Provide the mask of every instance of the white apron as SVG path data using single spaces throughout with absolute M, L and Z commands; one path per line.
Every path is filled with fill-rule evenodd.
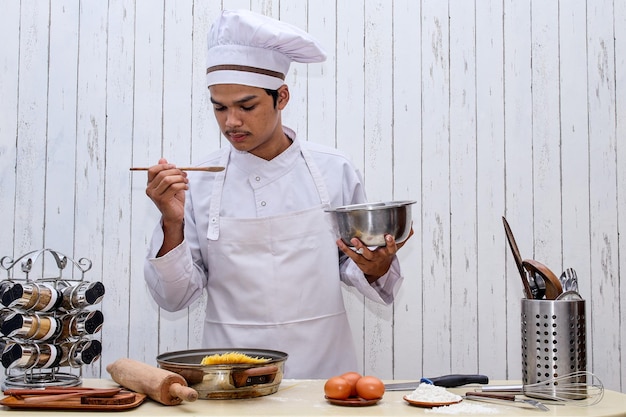
M 341 292 L 336 241 L 329 215 L 323 211 L 330 203 L 327 189 L 320 173 L 307 150 L 302 149 L 302 154 L 312 176 L 321 200 L 320 206 L 287 214 L 261 218 L 228 218 L 219 216 L 226 170 L 217 174 L 209 209 L 209 227 L 207 238 L 209 267 L 208 296 L 203 341 L 206 348 L 257 348 L 278 350 L 290 355 L 285 364 L 285 378 L 325 378 L 357 369 L 355 350 Z M 227 166 L 230 153 L 228 148 L 221 157 L 220 166 Z

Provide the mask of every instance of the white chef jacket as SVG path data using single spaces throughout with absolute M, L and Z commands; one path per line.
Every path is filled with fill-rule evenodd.
M 301 146 L 311 156 L 322 175 L 332 207 L 366 202 L 360 174 L 345 157 L 335 149 L 297 140 L 295 133 L 285 126 L 284 131 L 293 141 L 292 145 L 280 155 L 269 161 L 229 147 L 230 156 L 223 187 L 220 215 L 232 218 L 261 218 L 299 211 L 319 205 L 320 198 L 302 153 Z M 218 265 L 208 267 L 207 246 L 200 243 L 206 239 L 209 222 L 209 208 L 215 175 L 189 172 L 189 189 L 186 196 L 185 239 L 183 243 L 162 257 L 155 258 L 163 239 L 161 226 L 157 224 L 148 253 L 145 268 L 145 276 L 150 292 L 160 306 L 169 311 L 176 311 L 187 307 L 200 296 L 212 274 L 217 273 Z M 391 303 L 402 281 L 399 264 L 395 258 L 388 273 L 372 284 L 368 283 L 360 269 L 346 256 L 341 253 L 340 268 L 340 278 L 346 284 L 355 287 L 369 299 L 386 304 Z M 199 165 L 218 165 L 223 151 L 219 151 L 202 160 Z

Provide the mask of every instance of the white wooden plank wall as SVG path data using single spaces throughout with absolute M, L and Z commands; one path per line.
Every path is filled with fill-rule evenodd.
M 281 18 L 311 32 L 323 42 L 330 56 L 326 63 L 307 66 L 295 64 L 287 80 L 293 97 L 283 119 L 304 138 L 340 148 L 350 155 L 363 172 L 370 200 L 415 199 L 415 235 L 400 252 L 406 279 L 394 305 L 388 308 L 366 301 L 350 288 L 344 294 L 359 349 L 360 371 L 386 378 L 410 379 L 452 373 L 484 373 L 494 379 L 521 378 L 520 317 L 521 284 L 503 233 L 501 217 L 507 215 L 524 258 L 536 258 L 558 273 L 570 266 L 579 272 L 581 291 L 587 300 L 589 367 L 612 389 L 626 392 L 626 286 L 620 284 L 620 272 L 626 270 L 626 214 L 626 2 L 607 0 L 540 1 L 366 0 L 362 2 L 291 0 L 190 0 L 28 1 L 0 0 L 0 187 L 0 256 L 14 256 L 47 246 L 75 258 L 88 257 L 95 264 L 86 278 L 105 282 L 107 293 L 101 307 L 107 320 L 100 336 L 105 348 L 101 360 L 84 371 L 85 376 L 107 376 L 105 365 L 123 356 L 155 364 L 155 355 L 167 351 L 200 347 L 203 299 L 187 310 L 170 314 L 159 309 L 148 295 L 142 276 L 144 252 L 159 215 L 145 195 L 145 174 L 129 174 L 128 166 L 154 164 L 162 156 L 181 165 L 224 145 L 212 115 L 205 84 L 205 40 L 210 23 L 223 8 L 244 8 Z

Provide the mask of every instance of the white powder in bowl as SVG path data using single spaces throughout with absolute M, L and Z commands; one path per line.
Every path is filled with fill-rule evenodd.
M 420 383 L 418 387 L 412 393 L 407 396 L 408 399 L 413 401 L 433 403 L 449 403 L 461 401 L 462 397 L 448 391 L 442 387 L 425 383 Z

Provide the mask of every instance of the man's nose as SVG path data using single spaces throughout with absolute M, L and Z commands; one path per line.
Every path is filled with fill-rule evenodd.
M 226 125 L 230 127 L 234 127 L 239 126 L 242 124 L 241 119 L 238 115 L 236 110 L 228 110 L 226 120 Z

